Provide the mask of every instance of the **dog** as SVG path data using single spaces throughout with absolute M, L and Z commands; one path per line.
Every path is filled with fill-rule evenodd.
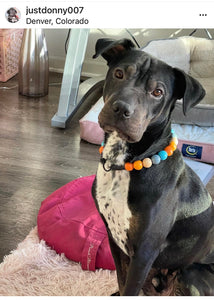
M 105 224 L 108 233 L 109 241 L 116 268 L 120 296 L 138 295 L 142 291 L 145 295 L 145 286 L 152 271 L 156 269 L 156 281 L 152 280 L 154 293 L 163 288 L 164 275 L 174 276 L 173 283 L 177 282 L 177 287 L 182 295 L 214 295 L 214 207 L 211 197 L 197 175 L 184 163 L 181 153 L 176 148 L 176 139 L 171 131 L 171 124 L 170 117 L 177 99 L 183 98 L 183 110 L 184 114 L 203 99 L 205 92 L 200 83 L 181 70 L 174 68 L 146 53 L 136 49 L 131 40 L 127 39 L 118 40 L 104 39 L 99 39 L 96 44 L 96 52 L 93 59 L 101 55 L 106 60 L 109 68 L 103 88 L 104 107 L 99 115 L 99 123 L 105 132 L 104 144 L 96 176 L 92 188 L 92 194 L 97 208 Z M 153 156 L 157 157 L 161 150 L 165 149 L 169 145 L 174 147 L 173 153 L 156 161 Z
M 11 7 L 10 10 L 9 8 L 7 12 L 8 16 L 8 21 L 12 23 L 17 23 L 15 22 L 19 21 L 19 18 L 17 14 L 17 10 L 16 9 Z

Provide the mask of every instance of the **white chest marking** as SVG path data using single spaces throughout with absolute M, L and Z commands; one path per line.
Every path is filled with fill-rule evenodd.
M 125 246 L 127 241 L 127 232 L 129 228 L 129 220 L 132 215 L 130 210 L 128 206 L 128 194 L 130 178 L 129 172 L 124 170 L 120 171 L 119 170 L 113 171 L 108 172 L 104 171 L 102 164 L 100 163 L 98 167 L 97 176 L 97 190 L 96 195 L 100 211 L 104 216 L 113 237 L 118 246 L 127 254 L 127 250 Z M 110 166 L 112 163 L 117 164 L 123 164 L 125 159 L 126 153 L 126 149 L 125 142 L 120 139 L 114 131 L 109 138 L 103 152 L 103 157 L 107 159 L 106 166 L 108 169 L 108 162 Z M 116 156 L 115 155 L 115 148 L 117 147 Z

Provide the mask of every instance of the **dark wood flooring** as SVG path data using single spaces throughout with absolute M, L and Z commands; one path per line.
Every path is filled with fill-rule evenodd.
M 0 89 L 0 261 L 24 239 L 29 232 L 36 224 L 37 214 L 41 203 L 47 196 L 58 188 L 70 181 L 79 177 L 96 173 L 97 163 L 99 159 L 98 146 L 92 145 L 80 140 L 78 119 L 87 111 L 90 104 L 84 104 L 82 108 L 69 124 L 67 129 L 59 129 L 51 127 L 51 118 L 57 111 L 60 89 L 60 85 L 56 86 L 50 86 L 49 95 L 43 98 L 36 99 L 19 96 L 17 87 L 9 90 L 4 90 Z M 0 87 L 17 85 L 17 76 L 6 83 L 0 83 Z M 51 74 L 50 78 L 50 82 L 61 82 L 61 76 L 58 74 Z M 208 189 L 211 193 L 214 200 L 214 178 L 208 183 Z
M 99 159 L 98 146 L 92 145 L 80 140 L 78 121 L 89 105 L 85 105 L 69 124 L 67 129 L 59 129 L 51 127 L 51 119 L 57 110 L 60 90 L 60 85 L 49 87 L 49 95 L 45 97 L 38 99 L 23 97 L 18 95 L 18 87 L 10 90 L 0 89 L 0 261 L 24 239 L 29 232 L 36 224 L 37 215 L 41 202 L 51 193 L 63 185 L 79 177 L 94 174 L 97 167 L 97 162 Z M 18 84 L 17 76 L 6 83 L 0 83 L 0 88 L 5 86 L 10 87 Z M 61 76 L 58 74 L 51 74 L 50 78 L 50 82 L 61 82 Z

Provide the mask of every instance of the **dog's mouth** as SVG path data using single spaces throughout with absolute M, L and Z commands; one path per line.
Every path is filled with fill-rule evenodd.
M 110 113 L 108 113 L 108 106 L 104 106 L 103 110 L 101 111 L 99 115 L 98 120 L 100 126 L 105 132 L 109 134 L 113 132 L 117 132 L 117 133 L 120 138 L 128 143 L 136 143 L 140 141 L 148 125 L 148 121 L 147 119 L 143 120 L 142 117 L 141 113 L 136 113 L 134 117 L 135 118 L 120 119 Z
M 123 132 L 119 129 L 116 127 L 108 125 L 104 125 L 102 126 L 101 126 L 105 132 L 110 134 L 111 133 L 115 131 L 116 131 L 119 137 L 123 140 L 129 143 L 134 143 L 137 141 L 134 138 Z

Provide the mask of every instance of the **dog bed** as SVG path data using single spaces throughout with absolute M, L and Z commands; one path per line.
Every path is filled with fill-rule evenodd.
M 174 128 L 179 141 L 178 146 L 184 156 L 203 162 L 214 163 L 214 127 L 210 127 L 176 124 L 172 124 L 173 129 Z M 104 132 L 100 127 L 98 123 L 98 116 L 104 104 L 102 97 L 99 100 L 79 122 L 80 126 L 80 137 L 85 140 L 91 143 L 97 144 L 101 144 L 103 140 L 104 136 Z
M 70 182 L 53 193 L 45 199 L 42 203 L 39 211 L 37 221 L 39 239 L 45 240 L 47 244 L 53 248 L 58 253 L 64 253 L 66 257 L 76 262 L 80 262 L 83 270 L 90 270 L 94 271 L 98 268 L 115 270 L 114 262 L 111 253 L 105 226 L 97 210 L 91 194 L 91 190 L 95 175 L 83 177 Z
M 210 163 L 214 163 L 214 127 L 202 127 L 190 125 L 188 125 L 172 124 L 172 126 L 175 131 L 177 135 L 179 140 L 178 147 L 179 149 L 185 157 L 192 158 L 196 160 L 205 162 Z

